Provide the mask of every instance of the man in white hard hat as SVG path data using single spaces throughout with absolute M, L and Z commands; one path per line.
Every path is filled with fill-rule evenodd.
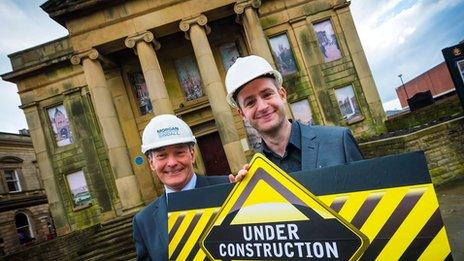
M 362 155 L 354 138 L 348 128 L 338 127 L 311 126 L 287 119 L 285 111 L 286 91 L 282 86 L 282 77 L 280 73 L 272 68 L 270 64 L 262 57 L 253 55 L 245 57 L 239 57 L 228 70 L 225 81 L 226 88 L 228 93 L 226 99 L 231 106 L 236 108 L 241 117 L 257 130 L 262 139 L 262 146 L 259 152 L 263 154 L 287 173 L 342 164 L 362 159 Z M 245 165 L 245 170 L 249 167 Z
M 190 128 L 185 122 L 173 115 L 166 114 L 154 117 L 145 128 L 142 137 L 142 151 L 147 157 L 151 168 L 156 174 L 165 187 L 165 193 L 159 197 L 138 213 L 135 216 L 133 220 L 133 236 L 136 244 L 137 260 L 168 260 L 167 208 L 168 194 L 174 192 L 187 190 L 211 185 L 238 181 L 242 179 L 244 175 L 231 176 L 216 176 L 208 177 L 195 174 L 193 165 L 195 158 L 195 153 L 194 144 L 197 142 Z

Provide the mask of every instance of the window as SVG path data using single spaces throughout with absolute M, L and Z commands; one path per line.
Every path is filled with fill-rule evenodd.
M 280 35 L 274 36 L 269 39 L 270 45 L 271 45 L 271 49 L 279 71 L 285 76 L 286 75 L 292 74 L 297 72 L 296 62 L 295 61 L 291 47 L 286 34 L 282 34 Z
M 459 70 L 463 83 L 464 83 L 464 60 L 459 60 L 461 61 L 457 61 L 458 70 Z
M 339 108 L 344 119 L 349 123 L 357 122 L 363 119 L 358 105 L 354 93 L 352 86 L 350 85 L 334 90 L 336 95 Z
M 33 240 L 34 240 L 34 236 L 31 224 L 30 225 L 29 219 L 27 215 L 23 213 L 19 213 L 15 215 L 15 222 L 17 233 L 18 236 L 21 244 L 24 244 Z
M 290 104 L 291 109 L 294 119 L 306 124 L 312 125 L 313 123 L 312 114 L 309 102 L 307 99 L 303 99 L 305 100 L 298 101 Z
M 16 170 L 4 170 L 4 174 L 7 185 L 9 192 L 19 192 L 21 191 L 21 187 L 20 182 L 18 176 L 18 174 Z
M 145 115 L 149 113 L 153 112 L 153 110 L 146 84 L 143 74 L 141 72 L 138 72 L 134 73 L 128 74 L 128 79 L 130 83 L 135 94 L 139 109 L 141 115 Z
M 91 204 L 91 197 L 86 181 L 83 171 L 79 171 L 74 173 L 69 174 L 66 176 L 69 187 L 72 197 L 74 205 L 74 207 L 79 208 L 87 206 Z
M 231 43 L 227 43 L 220 46 L 219 48 L 223 64 L 225 71 L 227 72 L 228 70 L 233 64 L 240 55 L 235 43 L 233 42 Z
M 47 110 L 56 142 L 59 147 L 65 146 L 73 143 L 73 135 L 71 131 L 70 124 L 66 111 L 63 105 L 59 105 L 48 109 Z
M 330 20 L 326 20 L 313 25 L 316 35 L 318 41 L 319 47 L 323 55 L 324 61 L 327 62 L 333 61 L 342 58 L 341 53 L 336 36 L 335 34 Z
M 187 101 L 197 99 L 203 96 L 203 92 L 201 79 L 198 68 L 192 56 L 186 56 L 175 61 L 175 64 L 180 84 L 184 92 Z

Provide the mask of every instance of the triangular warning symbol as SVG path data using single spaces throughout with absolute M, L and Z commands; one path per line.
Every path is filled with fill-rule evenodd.
M 222 206 L 215 218 L 202 235 L 200 241 L 201 246 L 210 260 L 237 260 L 316 259 L 323 259 L 356 260 L 368 244 L 368 238 L 322 202 L 301 185 L 260 154 L 256 154 L 251 162 L 248 175 L 241 182 L 237 183 Z
M 302 213 L 272 187 L 263 180 L 259 180 L 255 187 L 253 189 L 237 214 L 232 221 L 230 225 L 263 223 L 270 222 L 284 222 L 290 220 L 301 221 L 310 219 Z M 268 215 L 262 215 L 264 210 Z

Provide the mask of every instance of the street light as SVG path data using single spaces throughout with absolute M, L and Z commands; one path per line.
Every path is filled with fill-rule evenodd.
M 402 74 L 399 74 L 398 77 L 400 78 L 402 85 L 403 88 L 406 95 L 407 99 L 409 99 L 409 97 L 405 86 L 402 78 Z

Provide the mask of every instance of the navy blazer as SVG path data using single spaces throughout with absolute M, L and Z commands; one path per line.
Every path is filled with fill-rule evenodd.
M 324 126 L 316 126 L 306 125 L 300 122 L 296 121 L 300 128 L 301 142 L 301 171 L 330 166 L 345 164 L 354 161 L 362 160 L 363 157 L 356 142 L 349 129 L 344 127 Z
M 133 219 L 133 236 L 136 246 L 137 260 L 168 260 L 168 242 L 167 219 L 167 208 L 166 195 L 164 192 L 163 194 L 135 215 Z M 228 183 L 228 176 L 211 176 L 209 177 L 198 175 L 195 188 L 203 187 L 218 184 Z

